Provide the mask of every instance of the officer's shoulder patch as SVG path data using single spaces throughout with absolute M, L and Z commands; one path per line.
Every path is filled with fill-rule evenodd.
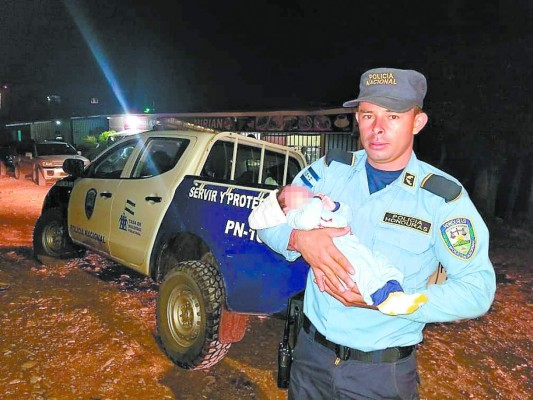
M 456 257 L 467 260 L 471 258 L 477 249 L 477 243 L 474 228 L 472 223 L 468 218 L 460 217 L 456 217 L 445 222 L 440 228 L 441 236 L 449 251 Z
M 314 170 L 311 165 L 301 174 L 301 178 L 304 184 L 308 187 L 312 189 L 317 183 L 321 178 Z
M 352 166 L 355 162 L 355 153 L 349 152 L 345 150 L 339 149 L 333 148 L 335 149 L 330 149 L 327 153 L 325 157 L 325 162 L 328 167 L 332 161 L 334 161 L 348 165 Z
M 460 195 L 462 191 L 462 187 L 456 183 L 442 176 L 433 174 L 429 174 L 422 180 L 421 187 L 424 189 L 432 193 L 445 199 L 446 203 L 457 199 Z

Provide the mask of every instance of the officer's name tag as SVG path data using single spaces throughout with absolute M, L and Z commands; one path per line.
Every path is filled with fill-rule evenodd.
M 396 213 L 386 212 L 383 218 L 383 222 L 402 226 L 417 230 L 426 234 L 430 232 L 431 227 L 431 223 L 414 217 L 402 215 Z

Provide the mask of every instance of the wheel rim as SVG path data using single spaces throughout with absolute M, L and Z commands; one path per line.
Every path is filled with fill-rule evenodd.
M 170 333 L 175 341 L 180 345 L 184 347 L 189 347 L 196 341 L 201 331 L 201 307 L 199 298 L 186 286 L 175 287 L 170 295 L 167 309 L 167 313 Z
M 63 240 L 64 234 L 63 229 L 61 225 L 53 222 L 48 225 L 44 228 L 42 238 L 43 246 L 48 253 L 55 254 L 60 254 L 63 247 Z

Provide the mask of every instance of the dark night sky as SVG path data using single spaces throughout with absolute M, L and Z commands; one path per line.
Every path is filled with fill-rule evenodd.
M 85 30 L 114 75 L 129 104 L 153 100 L 160 112 L 254 110 L 340 106 L 343 101 L 355 97 L 360 74 L 369 68 L 383 66 L 418 69 L 429 78 L 428 98 L 452 100 L 469 94 L 477 82 L 463 82 L 460 78 L 464 71 L 475 77 L 478 70 L 480 83 L 492 82 L 494 87 L 505 86 L 508 76 L 530 74 L 532 42 L 530 23 L 532 8 L 530 0 L 486 2 L 481 5 L 476 2 L 453 0 L 444 2 L 418 1 L 382 1 L 366 4 L 356 1 L 232 0 L 145 1 L 1 0 L 0 29 L 0 81 L 36 85 L 67 99 L 92 96 L 103 97 L 111 93 L 109 84 L 81 32 Z

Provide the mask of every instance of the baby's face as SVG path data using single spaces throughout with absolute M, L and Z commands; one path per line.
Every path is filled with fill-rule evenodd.
M 313 197 L 313 193 L 304 187 L 298 186 L 289 186 L 284 189 L 285 201 L 286 206 L 283 211 L 286 213 L 290 210 L 295 209 L 299 209 L 304 205 Z

